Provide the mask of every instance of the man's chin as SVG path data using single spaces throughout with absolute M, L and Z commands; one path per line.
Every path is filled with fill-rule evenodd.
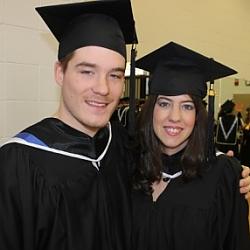
M 109 121 L 109 119 L 106 119 L 102 120 L 96 120 L 91 123 L 91 126 L 97 128 L 95 129 L 100 129 L 106 126 L 107 126 L 107 125 Z

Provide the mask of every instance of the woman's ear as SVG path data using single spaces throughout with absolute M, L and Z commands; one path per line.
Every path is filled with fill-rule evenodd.
M 63 68 L 60 62 L 57 61 L 54 66 L 54 75 L 56 82 L 59 86 L 62 86 L 63 85 L 64 73 Z

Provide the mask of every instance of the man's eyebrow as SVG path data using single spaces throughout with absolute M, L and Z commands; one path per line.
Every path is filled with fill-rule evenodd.
M 75 67 L 84 67 L 82 66 L 88 67 L 92 67 L 92 68 L 96 67 L 96 64 L 92 63 L 84 62 L 85 61 L 81 62 L 75 65 Z
M 121 67 L 114 67 L 116 68 L 112 68 L 111 71 L 119 71 L 123 73 L 125 72 L 125 68 Z
M 82 61 L 84 62 L 81 62 L 75 65 L 76 68 L 81 67 L 86 67 L 97 68 L 97 65 L 93 63 L 86 62 Z M 123 67 L 114 67 L 113 69 L 112 67 L 110 71 L 118 71 L 123 73 L 125 72 L 125 68 Z

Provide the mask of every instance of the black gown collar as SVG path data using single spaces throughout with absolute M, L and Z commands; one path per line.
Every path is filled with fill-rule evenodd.
M 182 171 L 181 162 L 181 158 L 183 154 L 184 150 L 184 149 L 171 156 L 164 154 L 162 154 L 163 172 L 164 172 L 171 175 L 175 174 L 180 171 Z
M 85 156 L 96 160 L 105 149 L 110 139 L 110 135 L 108 126 L 101 129 L 97 133 L 94 137 L 90 137 L 90 136 L 80 131 L 75 129 L 64 123 L 60 120 L 56 118 L 46 118 L 38 123 L 24 130 L 22 133 L 30 133 L 39 139 L 45 144 L 49 147 L 55 149 L 65 151 L 69 153 L 77 154 Z

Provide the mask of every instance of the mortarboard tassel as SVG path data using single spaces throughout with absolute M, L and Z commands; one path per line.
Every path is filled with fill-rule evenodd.
M 214 84 L 214 80 L 213 80 L 209 83 L 208 102 L 208 129 L 207 127 L 208 132 L 207 137 L 207 158 L 208 162 L 212 161 L 213 160 L 215 156 L 214 137 L 214 101 L 215 97 Z
M 128 124 L 128 132 L 130 136 L 131 137 L 133 138 L 135 134 L 135 128 L 136 110 L 136 106 L 135 89 L 136 85 L 135 66 L 135 60 L 137 51 L 136 50 L 136 46 L 137 45 L 133 44 L 131 50 L 131 57 L 130 74 L 130 78 L 129 97 L 129 103 Z

